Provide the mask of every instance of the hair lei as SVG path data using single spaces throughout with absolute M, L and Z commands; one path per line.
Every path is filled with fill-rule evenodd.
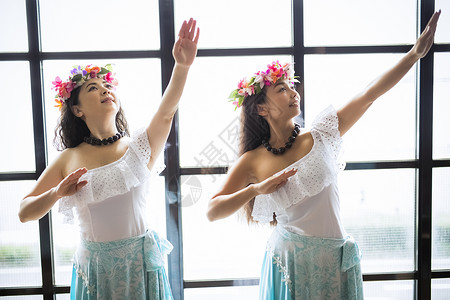
M 247 96 L 254 95 L 260 93 L 265 86 L 269 86 L 276 83 L 278 80 L 282 80 L 287 79 L 290 83 L 299 82 L 294 74 L 295 72 L 293 67 L 291 63 L 286 63 L 282 65 L 277 61 L 275 61 L 271 64 L 267 65 L 267 71 L 259 71 L 254 74 L 249 80 L 246 78 L 241 79 L 238 84 L 238 88 L 232 91 L 229 97 L 229 101 L 236 106 L 235 109 L 242 107 L 243 102 Z
M 71 75 L 64 83 L 58 75 L 52 83 L 55 86 L 51 87 L 58 92 L 55 96 L 55 107 L 61 109 L 67 99 L 69 99 L 72 91 L 76 88 L 81 86 L 90 79 L 95 78 L 100 78 L 106 81 L 114 86 L 118 86 L 118 82 L 115 78 L 115 73 L 113 73 L 113 68 L 111 64 L 107 64 L 105 67 L 101 67 L 97 66 L 89 65 L 83 68 L 79 65 L 74 67 L 71 71 Z

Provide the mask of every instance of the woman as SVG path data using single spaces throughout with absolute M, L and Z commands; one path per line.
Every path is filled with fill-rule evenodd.
M 70 299 L 173 299 L 164 268 L 164 255 L 169 254 L 173 246 L 153 231 L 147 229 L 145 219 L 145 202 L 149 196 L 147 188 L 151 170 L 166 141 L 190 67 L 196 55 L 199 31 L 196 27 L 196 21 L 191 18 L 188 22 L 184 21 L 179 32 L 179 38 L 172 49 L 175 63 L 171 79 L 158 110 L 147 127 L 128 137 L 128 127 L 114 89 L 117 84 L 110 65 L 102 68 L 95 66 L 74 69 L 68 81 L 63 82 L 58 78 L 53 82 L 58 93 L 57 101 L 61 111 L 60 123 L 57 132 L 63 151 L 55 161 L 44 171 L 31 191 L 21 202 L 19 216 L 22 222 L 41 219 L 59 199 L 59 209 L 69 220 L 73 219 L 73 209 L 78 219 L 81 241 L 75 255 Z M 146 87 L 140 87 L 144 93 Z
M 281 65 L 276 61 L 267 70 L 256 73 L 250 80 L 242 80 L 230 97 L 238 107 L 242 107 L 242 123 L 241 156 L 229 172 L 222 187 L 210 200 L 207 215 L 210 221 L 224 218 L 243 208 L 249 221 L 278 223 L 276 228 L 268 241 L 260 281 L 259 299 L 363 299 L 360 252 L 352 237 L 347 235 L 340 220 L 337 175 L 343 166 L 338 159 L 342 136 L 355 124 L 376 99 L 394 86 L 420 58 L 424 57 L 432 45 L 440 11 L 434 13 L 427 27 L 412 48 L 396 65 L 374 81 L 346 105 L 337 111 L 331 106 L 317 116 L 309 131 L 300 129 L 292 120 L 300 113 L 299 106 L 300 96 L 293 88 L 294 72 L 289 64 Z

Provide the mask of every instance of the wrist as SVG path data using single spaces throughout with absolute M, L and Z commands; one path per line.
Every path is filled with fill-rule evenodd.
M 253 198 L 261 194 L 260 193 L 258 190 L 258 185 L 256 184 L 250 184 L 247 188 L 250 194 L 251 198 Z
M 408 52 L 407 52 L 406 56 L 414 62 L 416 62 L 421 58 L 420 54 L 416 52 L 414 47 Z
M 180 64 L 182 63 L 175 62 L 174 69 L 177 69 L 187 71 L 190 69 L 190 65 Z
M 58 195 L 58 191 L 57 186 L 49 190 L 49 195 L 55 204 L 61 197 L 62 199 L 62 196 Z

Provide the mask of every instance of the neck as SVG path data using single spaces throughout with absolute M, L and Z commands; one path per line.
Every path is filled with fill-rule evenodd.
M 269 122 L 270 128 L 270 137 L 269 142 L 272 147 L 279 147 L 284 146 L 288 138 L 290 137 L 295 126 L 293 121 L 291 118 L 291 120 L 280 122 L 275 122 L 273 121 Z
M 115 118 L 109 118 L 111 119 L 99 120 L 97 119 L 90 122 L 85 121 L 91 133 L 91 136 L 100 139 L 108 138 L 116 134 L 118 131 L 115 124 Z

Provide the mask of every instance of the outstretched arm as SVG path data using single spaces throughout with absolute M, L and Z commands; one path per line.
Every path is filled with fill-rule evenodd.
M 345 134 L 361 117 L 378 97 L 384 94 L 399 82 L 418 60 L 426 55 L 433 44 L 436 27 L 441 12 L 439 11 L 434 13 L 426 27 L 410 51 L 393 67 L 369 84 L 362 92 L 357 95 L 347 104 L 337 112 L 339 119 L 339 129 L 341 136 Z
M 196 21 L 191 18 L 188 22 L 184 21 L 179 32 L 178 39 L 173 48 L 173 56 L 175 60 L 175 64 L 170 81 L 163 95 L 161 103 L 151 122 L 147 128 L 147 132 L 152 150 L 151 158 L 149 164 L 151 169 L 157 157 L 162 150 L 169 134 L 173 118 L 183 91 L 189 69 L 195 58 L 197 51 L 197 45 L 199 37 L 199 29 L 196 30 Z

